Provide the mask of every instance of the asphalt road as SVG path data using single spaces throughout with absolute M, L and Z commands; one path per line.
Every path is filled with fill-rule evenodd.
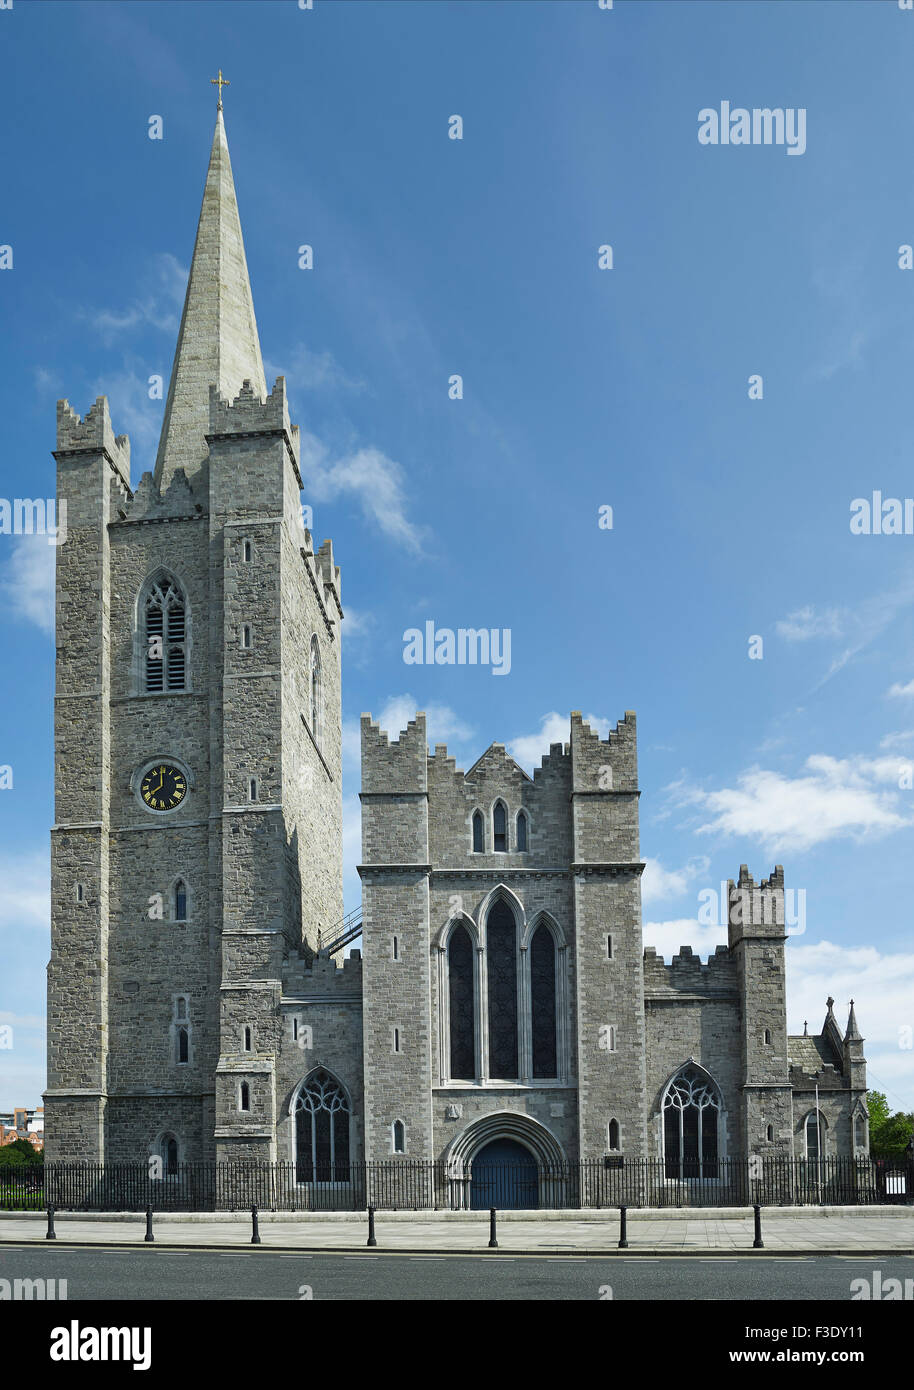
M 455 1256 L 316 1254 L 310 1256 L 266 1251 L 173 1251 L 2 1245 L 0 1249 L 0 1278 L 66 1279 L 68 1300 L 297 1300 L 309 1297 L 315 1301 L 416 1300 L 666 1300 L 832 1300 L 850 1302 L 851 1280 L 881 1271 L 881 1277 L 914 1280 L 914 1257 L 743 1257 L 524 1256 L 500 1254 Z

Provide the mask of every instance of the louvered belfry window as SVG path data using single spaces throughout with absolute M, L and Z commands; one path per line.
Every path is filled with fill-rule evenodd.
M 175 581 L 163 578 L 152 585 L 146 601 L 145 614 L 146 636 L 145 667 L 147 693 L 186 690 L 186 608 L 184 594 Z

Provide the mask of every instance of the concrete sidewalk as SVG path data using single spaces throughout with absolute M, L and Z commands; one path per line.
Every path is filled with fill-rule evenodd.
M 762 1209 L 763 1251 L 752 1251 L 754 1228 L 752 1211 L 629 1211 L 628 1216 L 629 1252 L 618 1252 L 619 1212 L 500 1212 L 497 1233 L 500 1251 L 563 1255 L 595 1253 L 664 1254 L 738 1253 L 812 1255 L 820 1253 L 856 1255 L 914 1254 L 914 1208 L 770 1209 Z M 164 1214 L 153 1217 L 154 1246 L 144 1243 L 145 1221 L 143 1214 L 83 1214 L 60 1212 L 55 1217 L 58 1244 L 195 1249 L 251 1249 L 252 1218 L 235 1214 Z M 488 1248 L 489 1224 L 487 1212 L 379 1212 L 376 1217 L 378 1251 L 439 1254 L 478 1252 Z M 315 1214 L 259 1213 L 261 1248 L 290 1251 L 355 1251 L 368 1255 L 366 1213 Z M 0 1213 L 0 1243 L 45 1242 L 45 1213 Z

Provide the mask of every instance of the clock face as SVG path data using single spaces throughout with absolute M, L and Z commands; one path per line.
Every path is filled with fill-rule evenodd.
M 186 795 L 187 785 L 184 773 L 177 766 L 165 762 L 152 766 L 145 774 L 140 785 L 140 791 L 144 804 L 152 811 L 168 811 L 177 807 Z

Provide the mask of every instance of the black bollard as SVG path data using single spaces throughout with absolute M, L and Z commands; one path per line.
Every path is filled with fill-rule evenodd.
M 54 1218 L 55 1210 L 53 1206 L 48 1206 L 47 1210 L 48 1218 L 48 1223 L 46 1235 L 46 1239 L 56 1239 L 56 1233 L 54 1223 Z
M 252 1233 L 251 1244 L 260 1244 L 261 1240 L 258 1223 L 258 1213 L 256 1205 L 252 1205 L 251 1211 L 252 1215 Z
M 758 1249 L 764 1248 L 764 1244 L 761 1234 L 761 1209 L 759 1204 L 755 1204 L 753 1209 L 754 1211 L 754 1235 L 753 1248 Z
M 488 1248 L 498 1248 L 498 1242 L 496 1236 L 496 1208 L 490 1208 L 490 1238 L 488 1244 Z
M 147 1206 L 146 1213 L 146 1227 L 145 1242 L 154 1242 L 154 1237 L 152 1227 L 152 1210 L 151 1206 Z
M 377 1247 L 377 1242 L 375 1235 L 375 1210 L 373 1206 L 368 1206 L 368 1234 L 367 1247 Z
M 618 1248 L 624 1249 L 628 1248 L 627 1231 L 627 1208 L 624 1206 L 620 1206 L 620 1238 L 618 1242 Z

